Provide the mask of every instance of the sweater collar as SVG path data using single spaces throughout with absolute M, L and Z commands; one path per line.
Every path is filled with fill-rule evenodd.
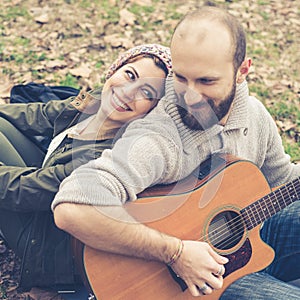
M 224 131 L 237 129 L 246 128 L 248 127 L 248 114 L 247 103 L 249 95 L 249 93 L 248 86 L 246 81 L 241 82 L 243 83 L 237 85 L 236 93 L 230 113 L 227 121 L 224 127 Z
M 221 133 L 223 131 L 227 131 L 236 129 L 247 128 L 248 124 L 247 103 L 249 94 L 247 82 L 245 81 L 237 85 L 236 93 L 228 120 L 224 126 L 217 124 L 208 129 L 204 131 L 194 131 L 190 129 L 185 125 L 182 122 L 175 103 L 177 98 L 173 86 L 173 81 L 172 77 L 168 77 L 166 85 L 166 95 L 163 101 L 161 101 L 165 107 L 165 111 L 170 115 L 176 126 L 183 142 L 189 148 L 193 144 L 208 142 L 211 137 Z

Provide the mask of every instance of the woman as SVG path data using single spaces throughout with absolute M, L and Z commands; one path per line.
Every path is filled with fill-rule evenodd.
M 27 289 L 36 286 L 62 289 L 77 282 L 78 277 L 74 265 L 70 247 L 69 235 L 59 230 L 54 224 L 50 206 L 61 181 L 78 166 L 100 156 L 104 150 L 112 146 L 115 136 L 127 123 L 148 113 L 157 103 L 164 93 L 164 80 L 171 68 L 171 63 L 169 49 L 159 45 L 151 44 L 136 47 L 122 54 L 109 69 L 104 87 L 88 93 L 81 92 L 78 96 L 65 100 L 51 101 L 47 103 L 11 104 L 0 105 L 0 210 L 0 233 L 7 243 L 22 259 L 20 287 Z M 53 136 L 46 155 L 33 141 L 33 136 Z

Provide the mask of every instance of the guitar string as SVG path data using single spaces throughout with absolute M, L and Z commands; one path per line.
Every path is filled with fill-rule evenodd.
M 227 239 L 223 241 L 226 241 L 224 242 L 229 244 L 235 242 L 235 241 L 240 239 L 241 233 L 245 232 L 244 231 L 242 228 L 242 231 L 237 231 L 238 235 L 237 236 L 236 232 L 232 235 L 232 239 Z M 234 226 L 237 224 L 241 224 L 240 217 L 240 215 L 233 219 L 228 223 L 235 223 Z M 220 232 L 219 228 L 223 228 L 222 227 L 221 225 L 217 230 L 219 231 L 216 233 L 220 233 Z M 228 235 L 228 231 L 226 227 L 225 231 L 226 230 L 225 234 Z M 255 214 L 260 217 L 262 217 L 257 213 Z M 223 244 L 218 245 L 223 247 L 224 245 L 224 244 Z M 291 194 L 288 192 L 284 194 Z M 216 243 L 218 243 L 218 241 L 213 242 Z M 225 229 L 225 226 L 228 227 L 225 225 L 223 225 Z M 205 236 L 202 237 L 204 240 Z M 244 218 L 243 218 L 244 220 L 246 219 Z M 212 232 L 208 233 L 211 234 L 211 233 Z M 236 220 L 239 219 L 238 221 Z M 244 226 L 242 226 L 243 227 L 244 229 Z M 264 198 L 266 198 L 265 196 Z M 209 235 L 205 235 L 207 236 Z M 265 217 L 264 218 L 265 220 Z
M 276 194 L 280 193 L 282 197 L 283 197 L 288 194 L 290 197 L 290 193 L 287 188 L 286 191 L 287 192 L 281 193 L 281 191 L 277 190 L 265 196 L 259 200 L 253 203 L 256 204 L 251 206 L 256 208 L 256 211 L 257 209 L 256 207 L 258 203 L 262 208 L 261 202 L 262 199 L 269 198 L 269 203 L 275 196 L 275 200 L 277 198 L 275 194 L 278 193 Z M 223 225 L 216 229 L 215 231 L 217 231 L 217 234 L 220 233 L 220 228 L 224 227 L 225 232 L 226 230 L 225 234 L 228 235 L 228 231 L 227 228 L 228 228 L 227 224 L 232 223 L 234 227 L 237 224 L 241 224 L 241 220 L 240 222 L 241 217 L 239 214 L 238 216 L 232 219 L 225 225 Z M 240 239 L 241 233 L 245 231 L 243 229 L 241 232 L 237 231 L 238 235 L 233 234 L 232 236 L 234 240 L 230 239 L 223 240 L 226 242 L 229 244 L 234 242 L 238 239 Z M 261 216 L 257 210 L 256 212 L 254 212 L 254 217 L 256 214 L 256 217 L 261 217 Z M 209 239 L 209 234 L 211 234 L 213 231 L 206 235 L 201 238 L 205 239 L 205 237 L 208 237 Z M 297 192 L 297 188 L 293 187 L 293 190 Z M 214 241 L 213 243 L 218 243 L 218 241 Z M 220 246 L 224 247 L 224 243 L 222 246 L 222 243 Z M 222 240 L 225 238 L 221 236 Z M 241 218 L 244 220 L 245 222 L 245 218 Z M 293 195 L 294 198 L 295 194 L 295 192 Z M 299 191 L 300 193 L 300 189 L 299 187 Z M 293 201 L 290 203 L 289 203 L 290 205 Z M 265 215 L 264 218 L 265 219 L 266 219 Z M 220 238 L 220 235 L 219 237 L 216 238 Z M 248 218 L 247 218 L 248 220 L 250 219 Z M 245 227 L 243 226 L 242 226 L 243 228 Z M 252 205 L 248 206 L 249 207 Z
M 263 219 L 266 219 L 265 211 L 262 211 L 261 215 L 258 210 L 257 212 L 257 208 L 258 204 L 261 208 L 268 210 L 268 218 L 274 214 L 270 213 L 269 208 L 269 204 L 271 204 L 274 210 L 274 198 L 276 201 L 278 197 L 278 193 L 283 201 L 277 201 L 281 209 L 282 202 L 286 206 L 284 198 L 288 195 L 290 199 L 295 200 L 288 204 L 292 204 L 300 194 L 300 186 L 292 186 L 295 181 L 300 181 L 300 179 L 297 179 L 292 182 L 281 188 L 272 192 L 248 206 L 254 217 L 259 217 L 263 216 Z M 248 219 L 252 223 L 248 216 L 246 219 L 240 215 L 238 216 L 232 219 L 226 224 L 223 225 L 203 236 L 199 238 L 205 240 L 211 235 L 215 234 L 219 235 L 216 240 L 213 237 L 212 240 L 213 245 L 214 245 L 219 243 L 218 239 L 222 241 L 224 239 L 225 243 L 230 244 L 234 243 L 235 241 L 240 239 L 241 235 L 244 231 L 244 225 L 242 231 L 233 231 L 232 238 L 225 240 L 224 237 L 228 236 L 228 224 L 234 228 L 239 226 L 235 226 L 242 223 L 240 221 L 244 220 L 246 224 Z M 223 247 L 227 244 L 220 244 L 219 247 Z M 256 208 L 256 212 L 252 210 L 252 208 Z M 292 190 L 292 197 L 290 193 L 291 188 Z M 222 230 L 225 232 L 220 235 Z M 242 210 L 246 211 L 247 207 Z M 251 224 L 254 227 L 256 227 Z

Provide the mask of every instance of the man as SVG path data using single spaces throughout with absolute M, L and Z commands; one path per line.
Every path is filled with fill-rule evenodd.
M 54 213 L 57 225 L 90 246 L 97 249 L 154 260 L 169 264 L 177 275 L 184 280 L 193 296 L 209 294 L 222 287 L 227 258 L 220 256 L 205 242 L 185 240 L 181 242 L 178 238 L 167 235 L 136 222 L 131 222 L 130 218 L 123 210 L 121 205 L 128 201 L 136 199 L 136 195 L 150 185 L 174 182 L 187 176 L 202 162 L 215 153 L 229 153 L 252 161 L 262 170 L 271 187 L 278 186 L 300 176 L 300 167 L 290 163 L 289 157 L 285 154 L 274 122 L 262 104 L 256 99 L 249 96 L 245 79 L 252 61 L 246 58 L 246 46 L 245 35 L 241 26 L 235 18 L 223 10 L 213 7 L 203 7 L 185 17 L 176 27 L 171 43 L 171 50 L 174 76 L 167 84 L 166 96 L 147 118 L 133 123 L 111 151 L 106 151 L 101 158 L 81 167 L 65 180 L 53 203 Z M 300 299 L 300 289 L 283 282 L 300 277 L 299 267 L 300 255 L 299 232 L 299 218 L 300 210 L 299 201 L 295 203 L 266 221 L 262 229 L 262 236 L 276 251 L 275 261 L 264 272 L 248 275 L 233 283 L 223 294 L 222 299 Z

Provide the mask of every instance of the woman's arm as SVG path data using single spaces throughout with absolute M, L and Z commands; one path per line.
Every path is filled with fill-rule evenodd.
M 38 103 L 40 102 L 21 104 L 4 104 L 0 105 L 0 116 L 7 120 L 13 125 L 17 128 L 23 133 L 28 136 L 37 135 L 43 135 L 48 136 L 53 134 L 54 127 L 54 123 L 57 117 L 67 108 L 74 97 L 70 97 L 69 99 L 63 100 L 54 100 L 47 103 Z

